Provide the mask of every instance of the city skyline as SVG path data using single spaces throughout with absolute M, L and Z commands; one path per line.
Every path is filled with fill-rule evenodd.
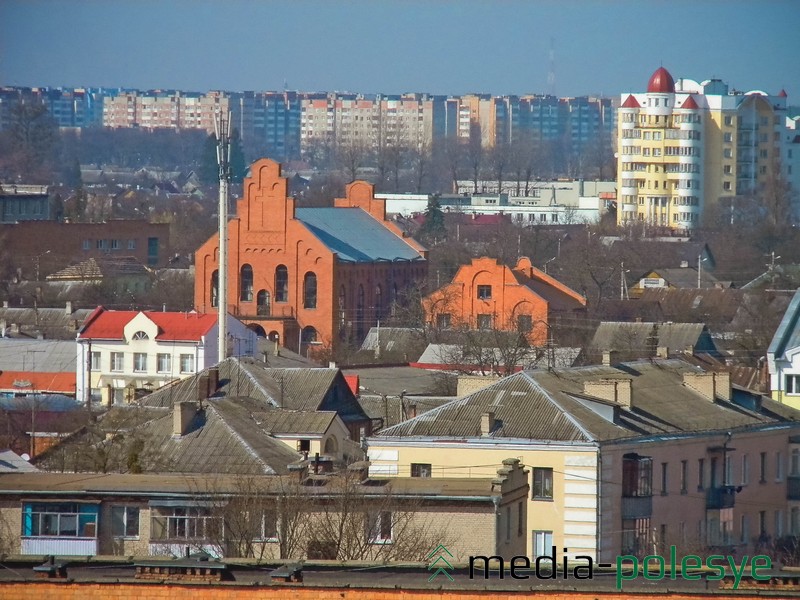
M 800 4 L 788 1 L 748 2 L 634 2 L 629 0 L 572 2 L 381 2 L 188 2 L 80 2 L 69 0 L 27 2 L 12 0 L 0 4 L 0 86 L 75 86 L 148 89 L 255 91 L 283 89 L 393 94 L 411 92 L 456 95 L 472 93 L 504 94 L 613 95 L 642 89 L 655 68 L 663 64 L 674 76 L 700 80 L 716 77 L 743 91 L 758 89 L 774 94 L 784 88 L 791 97 L 800 91 L 800 67 L 791 58 L 796 52 L 794 25 L 800 13 Z

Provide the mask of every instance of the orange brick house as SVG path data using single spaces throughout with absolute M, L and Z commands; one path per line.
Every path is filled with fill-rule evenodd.
M 461 266 L 452 282 L 438 289 L 423 300 L 426 322 L 439 329 L 461 327 L 525 332 L 531 344 L 539 346 L 546 343 L 548 336 L 548 327 L 554 315 L 585 311 L 586 301 L 583 296 L 533 266 L 529 258 L 521 257 L 513 268 L 501 264 L 495 259 L 483 257 L 472 260 L 471 264 Z
M 280 339 L 283 346 L 306 353 L 311 346 L 330 344 L 336 339 L 360 342 L 378 319 L 389 313 L 392 305 L 407 288 L 425 279 L 427 272 L 426 251 L 386 218 L 385 200 L 374 198 L 374 187 L 369 183 L 357 181 L 347 185 L 345 198 L 335 200 L 334 207 L 299 208 L 287 194 L 287 178 L 282 176 L 280 164 L 268 159 L 262 159 L 251 165 L 251 176 L 244 181 L 244 197 L 237 201 L 236 216 L 230 219 L 228 227 L 229 250 L 228 311 L 260 334 Z M 200 313 L 217 310 L 219 237 L 216 233 L 195 254 L 195 307 Z

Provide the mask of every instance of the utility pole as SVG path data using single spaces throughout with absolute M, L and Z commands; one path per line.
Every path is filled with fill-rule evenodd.
M 220 110 L 215 117 L 215 130 L 217 141 L 217 160 L 219 169 L 219 250 L 218 291 L 218 361 L 221 362 L 227 358 L 227 304 L 228 270 L 228 213 L 230 173 L 230 152 L 231 148 L 230 127 L 231 113 L 223 114 Z

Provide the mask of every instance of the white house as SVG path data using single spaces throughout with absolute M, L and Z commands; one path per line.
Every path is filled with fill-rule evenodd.
M 100 401 L 105 404 L 130 402 L 138 390 L 152 391 L 172 381 L 193 375 L 219 362 L 217 341 L 218 337 L 217 315 L 188 312 L 113 311 L 99 307 L 88 317 L 77 337 L 76 398 L 84 402 L 90 389 L 92 401 Z M 228 356 L 253 356 L 256 348 L 256 334 L 229 314 L 228 319 Z
M 798 290 L 791 301 L 775 334 L 768 348 L 767 355 L 768 368 L 770 376 L 770 387 L 772 399 L 791 406 L 800 410 L 800 290 Z

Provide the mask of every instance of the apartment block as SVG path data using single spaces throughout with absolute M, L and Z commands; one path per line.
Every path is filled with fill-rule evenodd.
M 649 225 L 682 231 L 691 230 L 699 225 L 708 207 L 718 204 L 735 215 L 735 199 L 755 192 L 776 174 L 784 155 L 786 94 L 771 95 L 759 90 L 744 93 L 730 90 L 727 84 L 715 79 L 700 83 L 687 79 L 675 80 L 665 68 L 661 67 L 651 76 L 645 93 L 625 94 L 619 109 L 617 138 L 619 198 L 618 223 L 622 225 L 639 221 Z

